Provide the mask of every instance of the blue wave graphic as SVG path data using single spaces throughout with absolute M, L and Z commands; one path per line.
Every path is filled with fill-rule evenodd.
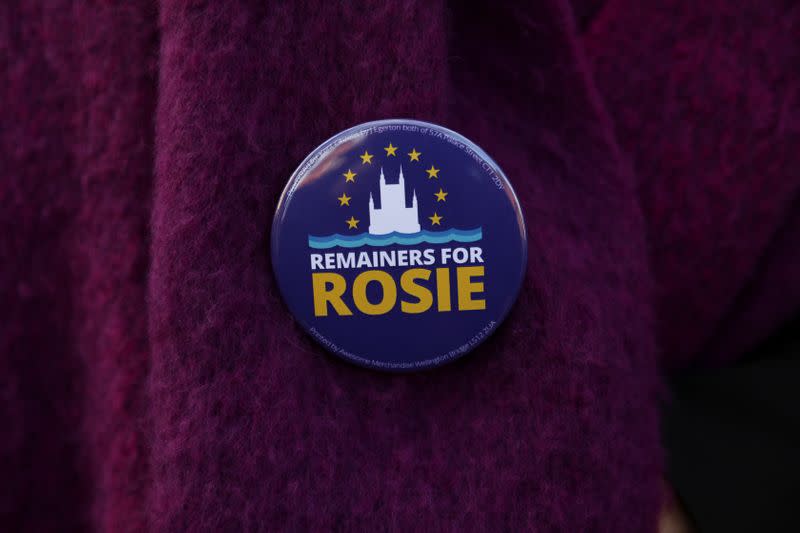
M 315 249 L 327 249 L 336 247 L 351 248 L 366 246 L 382 247 L 395 244 L 406 245 L 414 245 L 422 243 L 440 244 L 450 242 L 470 243 L 482 240 L 482 227 L 469 230 L 461 230 L 453 228 L 441 231 L 430 231 L 424 230 L 420 232 L 411 234 L 404 234 L 395 232 L 384 235 L 372 235 L 368 233 L 353 235 L 345 235 L 335 234 L 327 236 L 308 236 L 308 246 Z

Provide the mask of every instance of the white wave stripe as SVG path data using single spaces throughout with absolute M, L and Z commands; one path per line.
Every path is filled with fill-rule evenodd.
M 366 246 L 383 247 L 391 245 L 414 245 L 423 243 L 436 244 L 451 242 L 469 243 L 478 241 L 482 239 L 482 227 L 469 230 L 459 230 L 454 228 L 444 231 L 430 231 L 424 230 L 417 233 L 405 234 L 396 232 L 383 235 L 374 235 L 367 233 L 355 235 L 345 235 L 335 234 L 327 236 L 308 236 L 308 246 L 315 249 L 327 249 L 336 247 L 349 248 L 356 248 Z

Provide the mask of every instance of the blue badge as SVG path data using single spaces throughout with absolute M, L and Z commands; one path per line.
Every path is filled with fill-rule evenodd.
M 457 133 L 433 124 L 409 120 L 385 120 L 358 125 L 333 137 L 314 150 L 295 171 L 282 194 L 273 222 L 271 247 L 273 267 L 282 295 L 295 318 L 321 345 L 334 354 L 361 366 L 394 371 L 406 371 L 442 365 L 471 351 L 498 327 L 517 297 L 525 271 L 527 245 L 525 223 L 515 193 L 497 164 L 480 148 Z

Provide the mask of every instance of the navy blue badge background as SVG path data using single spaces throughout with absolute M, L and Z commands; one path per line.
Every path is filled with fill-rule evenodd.
M 473 144 L 453 132 L 425 122 L 392 120 L 363 124 L 339 134 L 319 146 L 296 171 L 283 193 L 273 224 L 272 241 L 273 268 L 286 303 L 299 323 L 330 351 L 360 365 L 393 370 L 409 370 L 439 365 L 472 349 L 499 325 L 515 301 L 524 274 L 527 248 L 524 222 L 515 194 L 497 165 Z M 428 287 L 434 295 L 434 305 L 422 314 L 407 314 L 400 311 L 400 300 L 417 301 L 399 288 L 400 275 L 411 266 L 379 268 L 390 273 L 398 285 L 398 302 L 389 313 L 378 316 L 363 315 L 354 305 L 350 291 L 354 277 L 368 268 L 331 270 L 346 277 L 348 289 L 343 299 L 354 315 L 338 316 L 329 305 L 328 317 L 314 317 L 310 254 L 368 251 L 435 248 L 438 261 L 427 268 L 451 267 L 451 312 L 437 312 L 435 276 L 418 284 Z M 381 206 L 378 189 L 381 166 L 388 183 L 396 183 L 401 163 L 406 183 L 407 205 L 411 205 L 412 190 L 417 194 L 421 230 L 432 230 L 483 228 L 483 239 L 473 243 L 420 244 L 413 246 L 393 245 L 378 247 L 311 249 L 308 244 L 308 236 L 353 235 L 369 231 L 368 199 L 371 191 L 377 208 Z M 478 246 L 483 249 L 484 292 L 472 295 L 486 300 L 486 310 L 458 311 L 455 263 L 441 266 L 439 249 Z M 381 285 L 374 282 L 368 285 L 368 298 L 374 303 L 381 299 Z M 344 221 L 352 216 L 360 220 L 357 229 L 349 229 Z M 371 164 L 363 164 L 359 156 L 366 150 L 374 156 Z M 351 197 L 350 206 L 340 206 L 337 197 L 344 193 Z M 435 211 L 442 217 L 441 226 L 433 226 L 429 218 Z M 434 194 L 441 188 L 448 193 L 445 202 L 437 202 Z M 391 144 L 398 147 L 397 156 L 388 156 L 383 148 Z M 347 183 L 343 174 L 350 169 L 357 174 L 355 181 Z M 426 170 L 433 165 L 439 169 L 438 178 L 429 178 Z M 407 153 L 414 149 L 421 153 L 420 161 L 411 161 Z M 419 131 L 379 130 L 404 125 Z M 436 137 L 436 133 L 444 134 L 452 141 Z M 468 150 L 482 158 L 478 162 Z

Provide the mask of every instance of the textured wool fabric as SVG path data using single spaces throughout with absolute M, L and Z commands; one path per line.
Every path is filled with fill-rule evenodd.
M 769 334 L 798 309 L 800 75 L 797 40 L 800 11 L 785 2 L 597 1 L 488 2 L 398 1 L 389 3 L 133 1 L 118 6 L 62 0 L 9 2 L 0 7 L 0 467 L 0 530 L 121 531 L 414 530 L 653 531 L 662 500 L 658 408 L 663 374 L 694 364 L 724 365 Z M 281 189 L 303 156 L 334 133 L 360 122 L 401 117 L 429 120 L 458 131 L 482 146 L 504 168 L 519 196 L 529 229 L 527 274 L 518 302 L 502 327 L 471 355 L 439 369 L 405 376 L 366 371 L 329 356 L 295 325 L 279 297 L 267 253 L 271 220 Z
M 796 232 L 776 248 L 770 242 L 781 240 L 780 231 L 798 207 L 795 202 L 800 190 L 800 89 L 797 72 L 800 67 L 800 8 L 793 2 L 751 0 L 655 3 L 632 0 L 611 0 L 594 21 L 586 38 L 586 49 L 593 61 L 598 85 L 615 120 L 617 136 L 636 169 L 656 285 L 659 343 L 665 364 L 672 368 L 684 366 L 710 344 L 732 340 L 715 358 L 721 363 L 737 358 L 796 309 L 798 281 L 767 272 L 770 254 L 784 254 L 783 249 L 796 250 L 800 237 Z M 735 317 L 750 286 L 772 278 L 756 291 L 777 290 L 762 308 L 742 325 Z M 798 276 L 800 267 L 796 256 L 780 260 Z M 763 316 L 768 325 L 748 325 Z
M 85 529 L 90 524 L 104 531 L 141 531 L 146 525 L 143 503 L 148 472 L 144 386 L 148 365 L 146 290 L 157 58 L 157 7 L 141 2 L 123 7 L 91 6 L 81 2 L 26 2 L 0 7 L 2 64 L 2 148 L 0 152 L 0 266 L 2 290 L 0 314 L 0 411 L 0 472 L 0 530 L 65 531 Z

